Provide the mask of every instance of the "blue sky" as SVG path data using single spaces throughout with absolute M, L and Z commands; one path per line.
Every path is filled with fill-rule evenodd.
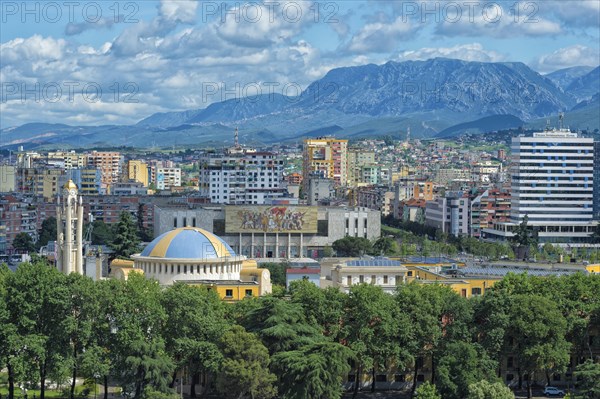
M 17 1 L 1 0 L 0 5 L 0 128 L 36 121 L 78 125 L 134 123 L 155 112 L 202 108 L 216 101 L 269 91 L 293 94 L 289 89 L 304 88 L 334 67 L 444 57 L 484 62 L 521 61 L 542 74 L 576 65 L 597 66 L 600 62 L 600 0 L 562 1 L 394 1 L 380 0 L 358 1 L 274 1 L 234 2 L 179 0 L 149 1 Z

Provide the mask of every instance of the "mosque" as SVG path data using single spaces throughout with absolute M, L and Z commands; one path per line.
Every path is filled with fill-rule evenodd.
M 117 278 L 126 278 L 131 271 L 143 272 L 146 277 L 157 280 L 160 285 L 167 286 L 179 282 L 194 285 L 201 285 L 217 292 L 221 298 L 227 301 L 236 301 L 248 297 L 261 296 L 272 292 L 270 273 L 267 269 L 258 269 L 256 261 L 237 255 L 229 245 L 219 237 L 203 229 L 192 227 L 183 227 L 166 232 L 154 239 L 142 252 L 131 257 L 133 261 L 114 260 L 111 266 L 113 276 Z

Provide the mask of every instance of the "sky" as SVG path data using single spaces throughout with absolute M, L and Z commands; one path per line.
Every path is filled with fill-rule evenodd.
M 154 113 L 204 108 L 213 102 L 275 92 L 286 95 L 295 95 L 334 68 L 392 61 L 422 60 L 441 57 L 483 62 L 522 62 L 542 74 L 574 66 L 598 66 L 600 62 L 600 0 L 476 1 L 395 1 L 391 0 L 335 1 L 274 0 L 245 2 L 179 0 L 99 1 L 19 1 L 1 0 L 0 8 L 0 129 L 32 122 L 61 123 L 76 125 L 132 124 Z

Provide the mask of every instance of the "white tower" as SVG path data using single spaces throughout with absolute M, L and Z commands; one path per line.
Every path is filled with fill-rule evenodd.
M 62 195 L 62 199 L 59 195 L 57 203 L 57 246 L 56 253 L 57 268 L 67 275 L 73 272 L 83 275 L 83 208 L 81 196 L 78 196 L 78 191 L 77 187 L 71 179 L 63 186 Z

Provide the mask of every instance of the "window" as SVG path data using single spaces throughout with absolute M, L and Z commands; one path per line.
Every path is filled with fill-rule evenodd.
M 472 288 L 472 296 L 480 296 L 481 294 L 481 288 Z
M 196 227 L 196 217 L 193 217 L 192 220 L 192 226 L 195 227 Z
M 177 219 L 175 216 L 173 222 L 173 227 L 176 228 L 177 228 Z
M 371 284 L 374 284 L 372 285 L 376 284 L 376 275 L 372 275 L 371 278 Z
M 385 374 L 377 374 L 376 377 L 376 382 L 387 382 L 387 375 Z
M 177 272 L 178 274 L 181 273 L 181 265 L 177 265 Z
M 388 277 L 389 276 L 385 275 L 383 277 L 383 284 L 388 284 Z
M 182 227 L 187 227 L 187 217 L 183 217 L 183 222 Z
M 364 277 L 363 275 L 359 275 L 359 283 L 364 283 Z
M 403 281 L 402 276 L 398 275 L 396 275 L 395 278 L 395 282 L 396 286 L 400 285 L 402 282 Z
M 408 271 L 407 274 L 408 277 L 412 277 L 413 275 L 413 271 Z
M 245 296 L 248 297 L 252 297 L 253 295 L 252 289 L 246 289 L 245 292 Z
M 233 289 L 226 289 L 226 293 L 225 297 L 228 298 L 232 298 L 233 296 Z
M 351 276 L 347 276 L 347 284 L 348 286 L 352 285 L 352 278 Z
M 395 382 L 405 382 L 406 380 L 406 376 L 403 374 L 395 374 L 394 378 Z
M 187 265 L 184 265 L 184 270 L 183 268 L 184 272 L 183 270 L 184 274 L 187 274 Z

